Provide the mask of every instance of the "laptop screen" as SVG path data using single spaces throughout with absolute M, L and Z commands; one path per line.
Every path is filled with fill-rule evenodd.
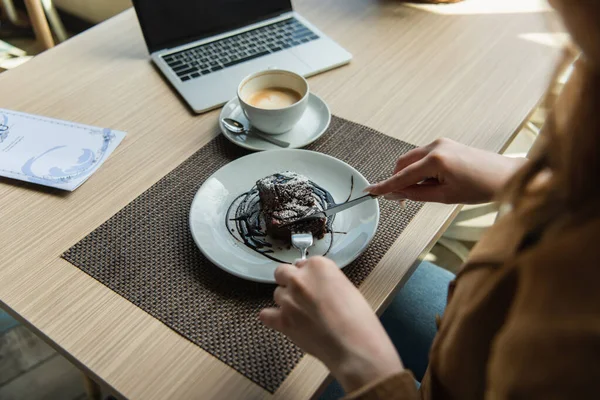
M 287 0 L 133 0 L 134 5 L 148 48 L 151 53 L 155 51 L 176 46 L 245 26 L 292 10 L 291 1 Z

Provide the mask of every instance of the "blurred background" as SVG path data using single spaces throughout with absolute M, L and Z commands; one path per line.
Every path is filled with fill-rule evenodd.
M 132 6 L 131 0 L 45 0 L 33 2 L 29 5 L 23 0 L 0 0 L 0 71 L 14 68 L 46 49 L 42 40 L 36 40 L 34 29 L 37 19 L 46 17 L 50 27 L 50 35 L 56 44 L 93 26 L 119 13 Z

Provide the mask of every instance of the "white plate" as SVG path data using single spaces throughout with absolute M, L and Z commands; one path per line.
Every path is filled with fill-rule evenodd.
M 327 129 L 331 120 L 331 114 L 329 109 L 325 102 L 315 94 L 310 93 L 307 109 L 301 119 L 291 131 L 273 136 L 290 143 L 289 149 L 301 148 L 310 144 L 319 138 Z M 239 103 L 239 99 L 235 97 L 224 106 L 219 117 L 219 125 L 222 132 L 228 140 L 235 144 L 247 149 L 257 151 L 280 149 L 282 148 L 252 135 L 236 135 L 228 131 L 221 122 L 223 118 L 232 118 L 242 123 L 248 128 L 250 124 L 243 112 Z
M 226 226 L 227 215 L 230 205 L 242 194 L 252 189 L 257 180 L 275 173 L 288 170 L 304 175 L 331 193 L 336 203 L 344 202 L 350 194 L 352 176 L 354 181 L 352 192 L 352 199 L 361 196 L 363 190 L 369 183 L 357 170 L 337 159 L 320 153 L 303 150 L 276 150 L 252 154 L 238 159 L 221 168 L 202 185 L 193 200 L 190 212 L 190 229 L 195 242 L 205 256 L 222 269 L 238 277 L 259 282 L 274 283 L 274 271 L 279 263 L 270 259 L 247 246 L 235 238 L 230 231 L 231 223 Z M 333 225 L 333 231 L 340 232 L 333 235 L 333 242 L 327 256 L 343 268 L 358 257 L 366 248 L 375 234 L 379 219 L 379 205 L 377 201 L 368 201 L 336 215 Z M 280 260 L 291 263 L 299 257 L 299 251 L 295 249 L 280 248 L 275 247 L 271 255 Z M 331 242 L 331 235 L 326 235 L 324 239 L 318 240 L 309 251 L 310 255 L 323 255 Z

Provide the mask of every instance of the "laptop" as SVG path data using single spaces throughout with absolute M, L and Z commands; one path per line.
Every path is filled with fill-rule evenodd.
M 200 113 L 219 107 L 234 97 L 239 83 L 245 76 L 264 69 L 275 68 L 289 70 L 305 76 L 313 75 L 348 63 L 353 56 L 294 11 L 290 0 L 133 0 L 134 5 L 152 61 L 193 110 Z

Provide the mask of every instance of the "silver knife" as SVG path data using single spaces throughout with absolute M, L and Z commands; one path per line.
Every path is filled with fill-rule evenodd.
M 289 225 L 308 220 L 320 218 L 324 218 L 329 217 L 343 211 L 358 205 L 364 202 L 372 199 L 376 199 L 378 196 L 368 194 L 359 198 L 340 204 L 336 205 L 323 211 L 316 212 L 316 213 L 305 216 L 282 225 L 283 226 Z

